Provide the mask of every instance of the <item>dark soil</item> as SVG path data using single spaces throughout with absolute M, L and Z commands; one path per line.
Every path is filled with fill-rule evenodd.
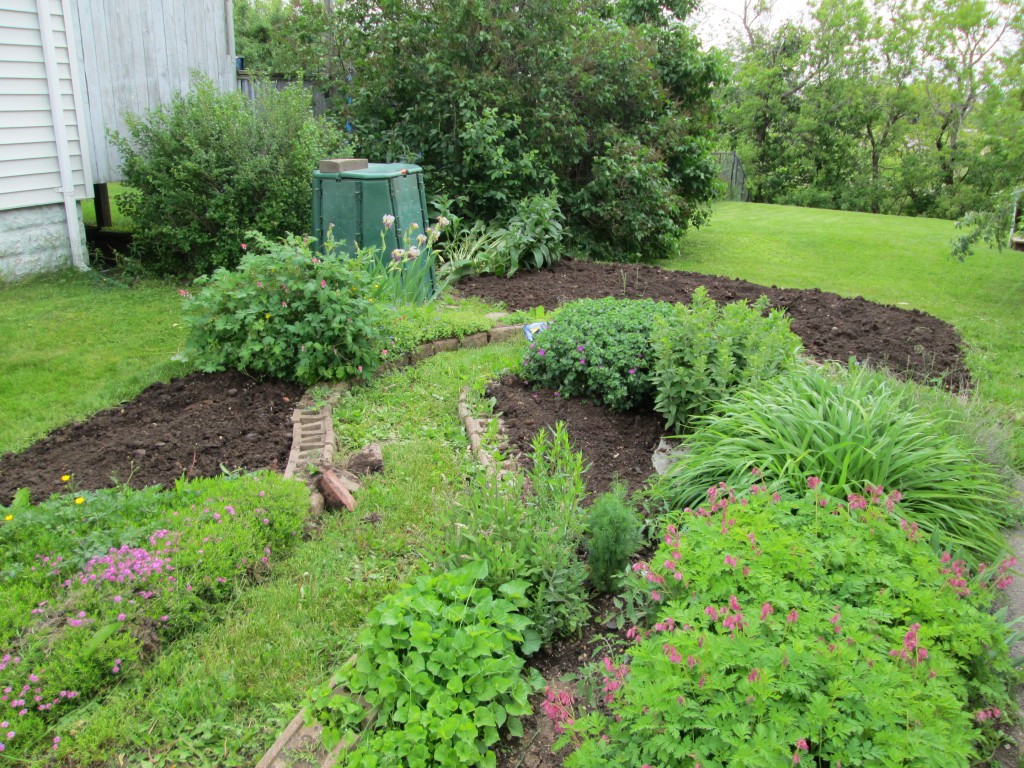
M 550 269 L 517 274 L 513 280 L 486 274 L 460 281 L 458 291 L 505 304 L 511 311 L 543 306 L 549 309 L 574 299 L 607 297 L 646 298 L 674 302 L 688 302 L 695 287 L 704 285 L 714 300 L 728 302 L 744 299 L 753 303 L 761 294 L 767 295 L 773 307 L 784 309 L 791 319 L 791 329 L 802 339 L 807 353 L 817 359 L 847 362 L 852 357 L 922 381 L 932 381 L 941 376 L 944 386 L 956 390 L 969 386 L 970 378 L 963 356 L 961 339 L 951 325 L 920 311 L 876 304 L 861 298 L 846 298 L 819 290 L 787 289 L 761 286 L 741 280 L 664 269 L 645 265 L 627 265 L 564 260 Z
M 217 476 L 223 468 L 252 470 L 266 468 L 284 470 L 291 446 L 291 414 L 303 391 L 299 385 L 277 382 L 258 383 L 238 372 L 212 374 L 195 373 L 166 384 L 154 384 L 129 403 L 96 414 L 87 421 L 62 428 L 20 453 L 0 456 L 0 504 L 9 504 L 17 488 L 28 487 L 35 502 L 68 489 L 59 479 L 64 474 L 73 475 L 73 490 L 93 490 L 123 483 L 136 488 L 157 484 L 171 486 L 178 479 Z
M 664 419 L 652 412 L 614 413 L 603 407 L 583 400 L 560 398 L 555 391 L 543 389 L 533 390 L 517 376 L 507 374 L 488 388 L 488 395 L 496 399 L 495 411 L 501 415 L 502 431 L 510 446 L 517 453 L 528 456 L 533 438 L 542 428 L 554 426 L 557 421 L 565 422 L 574 448 L 584 454 L 585 464 L 589 466 L 585 474 L 589 499 L 609 490 L 615 480 L 621 481 L 631 492 L 637 490 L 654 470 L 650 459 L 664 431 Z

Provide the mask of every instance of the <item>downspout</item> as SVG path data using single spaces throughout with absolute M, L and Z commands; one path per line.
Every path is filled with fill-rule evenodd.
M 54 131 L 61 185 L 57 190 L 63 197 L 67 230 L 70 243 L 73 267 L 82 270 L 88 269 L 87 254 L 82 242 L 71 164 L 71 159 L 65 127 L 56 52 L 48 0 L 36 0 L 49 100 Z M 70 20 L 65 18 L 66 35 L 72 35 Z

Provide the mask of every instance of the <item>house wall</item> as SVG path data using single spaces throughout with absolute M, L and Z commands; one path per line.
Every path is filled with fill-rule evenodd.
M 78 0 L 73 4 L 79 65 L 83 80 L 87 139 L 91 148 L 92 174 L 96 183 L 120 181 L 120 159 L 116 150 L 107 142 L 106 132 L 111 129 L 125 134 L 124 112 L 139 114 L 170 101 L 175 92 L 188 91 L 193 70 L 206 74 L 225 91 L 234 90 L 236 82 L 231 0 Z
M 13 277 L 40 270 L 70 265 L 75 258 L 83 266 L 85 253 L 78 201 L 92 194 L 87 150 L 82 137 L 83 113 L 77 92 L 73 33 L 69 35 L 68 0 L 5 0 L 0 11 L 0 140 L 0 277 Z

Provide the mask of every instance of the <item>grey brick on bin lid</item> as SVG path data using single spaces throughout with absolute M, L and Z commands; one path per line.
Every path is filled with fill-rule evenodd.
M 339 159 L 326 159 L 319 162 L 318 170 L 322 173 L 339 173 L 349 171 L 367 169 L 369 164 L 367 159 L 361 158 L 341 158 Z

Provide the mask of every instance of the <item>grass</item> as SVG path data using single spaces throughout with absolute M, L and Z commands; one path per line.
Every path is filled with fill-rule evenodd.
M 3 364 L 0 369 L 0 454 L 23 449 L 56 427 L 86 418 L 97 411 L 130 399 L 151 383 L 185 373 L 185 366 L 170 359 L 181 350 L 185 334 L 180 322 L 180 298 L 174 285 L 149 281 L 130 288 L 94 275 L 68 272 L 0 286 L 0 336 L 3 340 Z
M 1024 314 L 1020 308 L 1024 292 L 1024 259 L 1019 252 L 980 249 L 963 264 L 949 255 L 949 242 L 956 231 L 950 221 L 723 201 L 717 205 L 710 225 L 686 236 L 678 256 L 662 266 L 744 279 L 756 283 L 793 288 L 818 288 L 845 296 L 862 296 L 875 302 L 922 310 L 954 325 L 967 345 L 967 360 L 979 393 L 986 399 L 1002 406 L 1016 428 L 1015 465 L 1024 468 Z
M 64 745 L 84 765 L 147 751 L 151 766 L 190 765 L 252 765 L 268 749 L 310 686 L 321 683 L 351 652 L 366 612 L 422 567 L 420 558 L 447 534 L 438 523 L 462 489 L 465 476 L 479 469 L 468 453 L 455 405 L 463 385 L 483 383 L 499 371 L 513 366 L 522 354 L 522 342 L 436 355 L 414 367 L 380 377 L 369 386 L 343 398 L 335 411 L 343 446 L 353 447 L 371 439 L 383 441 L 385 470 L 361 490 L 356 514 L 328 514 L 317 538 L 299 545 L 291 556 L 276 568 L 271 581 L 245 592 L 222 623 L 170 648 L 140 674 L 64 723 Z
M 109 229 L 121 231 L 132 231 L 134 227 L 133 223 L 121 210 L 118 203 L 118 197 L 129 188 L 119 183 L 109 183 L 108 189 L 111 212 L 112 225 Z M 82 214 L 84 222 L 87 226 L 96 226 L 96 219 L 95 204 L 93 199 L 82 200 Z

